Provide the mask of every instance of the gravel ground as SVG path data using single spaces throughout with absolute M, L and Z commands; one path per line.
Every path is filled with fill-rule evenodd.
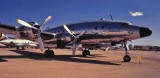
M 127 63 L 123 62 L 122 57 L 123 59 L 124 53 L 125 55 L 124 51 L 103 51 L 99 50 L 95 51 L 96 50 L 91 50 L 91 55 L 86 57 L 82 57 L 81 55 L 81 51 L 77 51 L 75 57 L 72 56 L 71 50 L 67 49 L 59 50 L 61 49 L 54 49 L 56 55 L 52 58 L 44 58 L 43 56 L 43 52 L 37 49 L 17 50 L 14 49 L 0 48 L 0 78 L 160 78 L 160 64 L 159 59 L 160 61 L 160 52 L 148 51 L 130 51 L 130 54 L 132 58 L 131 62 Z M 137 56 L 141 56 L 142 58 L 141 63 L 140 65 L 138 59 L 137 61 Z

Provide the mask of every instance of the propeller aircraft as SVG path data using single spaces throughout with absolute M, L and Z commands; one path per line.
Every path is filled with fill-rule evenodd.
M 17 27 L 9 25 L 1 24 L 0 25 L 0 33 L 11 34 L 15 35 L 17 37 L 16 38 L 32 40 L 37 42 L 41 51 L 44 51 L 44 43 L 50 44 L 54 44 L 58 45 L 55 47 L 60 48 L 65 48 L 67 44 L 72 44 L 72 55 L 74 56 L 76 52 L 76 49 L 78 44 L 82 44 L 82 46 L 88 44 L 95 44 L 106 43 L 111 42 L 112 47 L 113 46 L 117 44 L 122 44 L 125 48 L 125 55 L 122 59 L 126 62 L 130 62 L 131 60 L 130 54 L 129 54 L 128 50 L 127 42 L 130 41 L 137 39 L 146 37 L 151 35 L 152 34 L 152 30 L 146 27 L 145 27 L 134 25 L 128 22 L 114 21 L 105 20 L 87 21 L 80 22 L 68 24 L 64 24 L 60 26 L 55 27 L 47 30 L 42 31 L 42 27 L 48 22 L 51 20 L 52 16 L 48 16 L 41 25 L 39 25 L 35 22 L 30 22 L 28 23 L 20 19 L 17 19 L 17 22 L 23 26 Z M 49 49 L 44 52 L 44 56 L 47 57 L 53 57 L 54 55 L 54 51 Z M 90 55 L 90 52 L 88 48 L 87 50 L 87 47 L 83 47 L 85 48 L 82 52 L 82 55 L 85 56 Z

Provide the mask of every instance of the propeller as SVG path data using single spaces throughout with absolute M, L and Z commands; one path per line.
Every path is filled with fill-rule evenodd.
M 63 25 L 64 29 L 71 35 L 72 35 L 74 39 L 73 40 L 71 43 L 72 43 L 72 55 L 74 56 L 76 51 L 77 43 L 77 39 L 81 36 L 85 34 L 85 31 L 81 32 L 80 34 L 76 36 L 76 35 L 73 31 L 69 31 L 71 30 L 64 24 Z
M 41 50 L 42 52 L 44 49 L 44 44 L 40 35 L 41 33 L 42 26 L 43 26 L 51 20 L 52 16 L 48 16 L 40 26 L 38 24 L 38 27 L 35 27 L 24 21 L 20 19 L 17 19 L 17 21 L 18 23 L 27 27 L 32 28 L 38 30 L 36 33 L 37 39 L 36 37 L 36 41 L 39 45 L 39 47 Z

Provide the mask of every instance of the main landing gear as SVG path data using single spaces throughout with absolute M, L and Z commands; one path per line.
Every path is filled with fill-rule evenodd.
M 85 50 L 82 51 L 82 55 L 85 56 L 90 55 L 90 51 L 85 49 Z
M 44 53 L 44 57 L 49 58 L 54 56 L 54 51 L 49 49 L 48 47 L 48 51 L 47 49 Z
M 131 58 L 128 51 L 129 49 L 127 45 L 127 41 L 123 41 L 125 42 L 122 42 L 122 46 L 124 46 L 125 50 L 125 56 L 123 58 L 124 62 L 130 62 L 131 60 Z

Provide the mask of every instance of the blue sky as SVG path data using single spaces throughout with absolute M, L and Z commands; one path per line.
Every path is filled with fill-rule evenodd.
M 156 0 L 1 0 L 0 5 L 0 21 L 3 23 L 11 25 L 20 26 L 17 22 L 16 24 L 16 19 L 19 18 L 24 20 L 28 22 L 31 21 L 36 21 L 39 23 L 43 22 L 43 21 L 46 17 L 50 15 L 54 18 L 43 28 L 50 27 L 50 28 L 64 24 L 81 21 L 90 20 L 98 20 L 101 18 L 109 19 L 109 14 L 113 15 L 114 20 L 123 21 L 127 21 L 133 23 L 133 24 L 147 27 L 152 28 L 153 32 L 152 36 L 146 38 L 140 39 L 133 41 L 133 44 L 150 45 L 156 45 L 160 46 L 160 19 L 160 8 L 159 10 L 160 5 L 160 1 Z M 141 16 L 135 17 L 131 16 L 130 12 L 141 12 L 144 14 Z

